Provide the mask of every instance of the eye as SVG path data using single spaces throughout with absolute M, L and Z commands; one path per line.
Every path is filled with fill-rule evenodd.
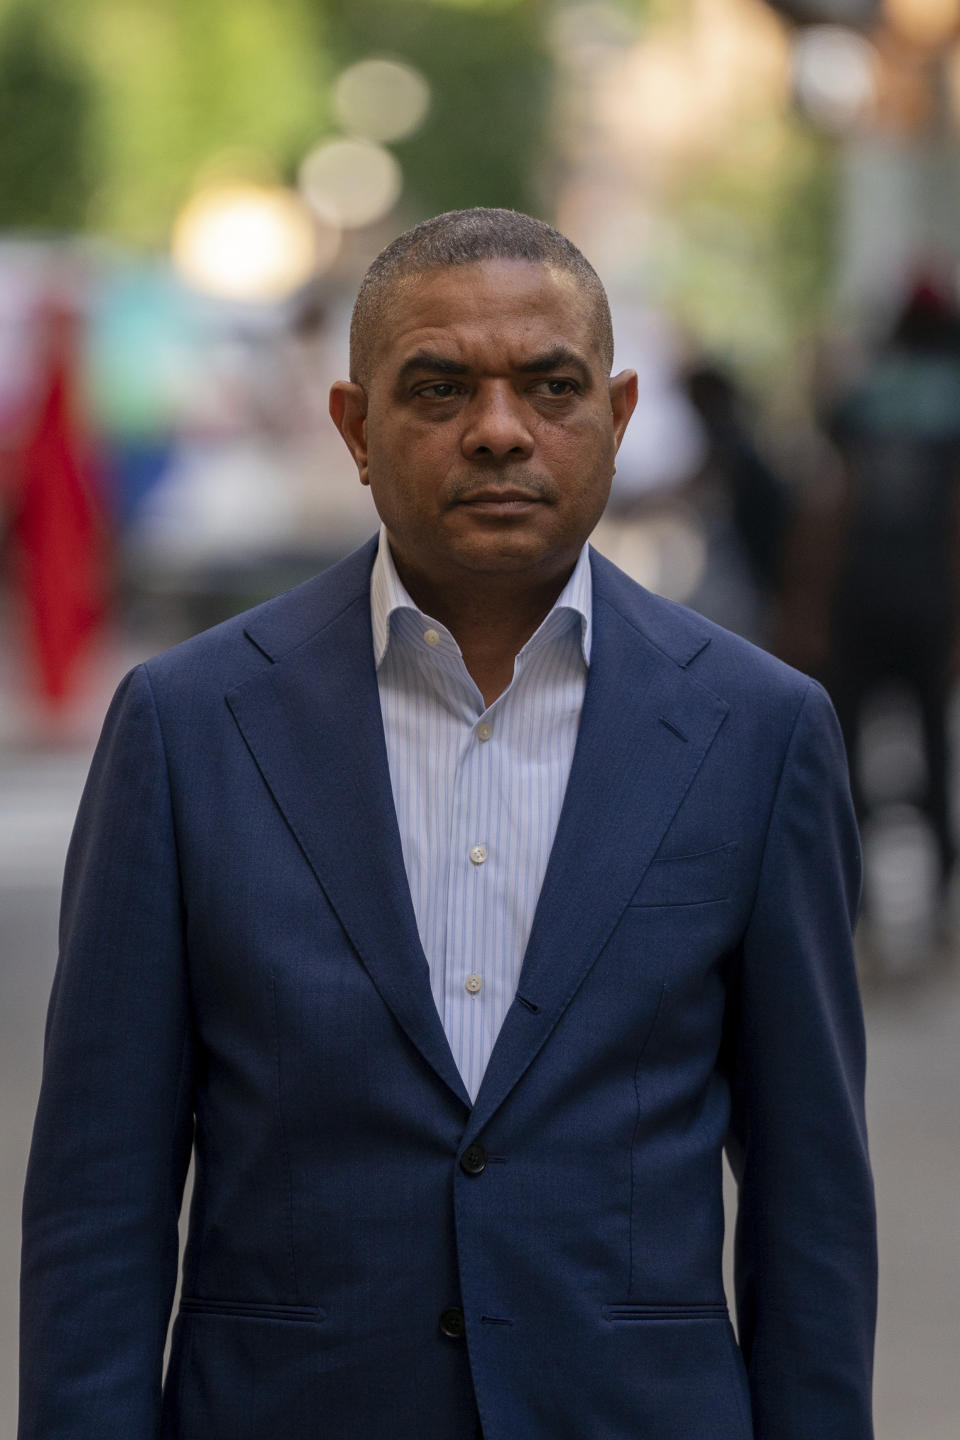
M 430 399 L 443 400 L 451 398 L 458 393 L 458 388 L 453 382 L 435 382 L 422 387 L 416 392 L 419 397 Z
M 548 395 L 553 398 L 565 398 L 578 393 L 578 387 L 571 379 L 549 378 L 538 382 L 534 387 L 539 393 Z

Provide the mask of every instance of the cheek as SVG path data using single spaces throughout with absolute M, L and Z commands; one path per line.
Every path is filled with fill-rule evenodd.
M 608 428 L 597 424 L 561 424 L 551 425 L 549 435 L 545 432 L 542 438 L 544 451 L 550 454 L 557 472 L 565 476 L 575 488 L 586 496 L 595 492 L 612 477 L 615 451 Z
M 609 416 L 582 412 L 558 417 L 544 416 L 539 418 L 537 425 L 538 438 L 542 444 L 558 453 L 563 451 L 594 464 L 613 451 L 613 435 Z
M 409 424 L 392 426 L 381 424 L 369 426 L 367 436 L 368 458 L 371 471 L 382 475 L 403 476 L 419 476 L 429 473 L 443 473 L 451 448 L 457 445 L 449 427 Z
M 436 516 L 436 485 L 430 482 L 430 469 L 424 464 L 421 452 L 413 456 L 393 453 L 385 449 L 381 454 L 371 454 L 369 472 L 371 493 L 377 513 L 393 534 L 399 535 L 412 533 L 434 523 Z

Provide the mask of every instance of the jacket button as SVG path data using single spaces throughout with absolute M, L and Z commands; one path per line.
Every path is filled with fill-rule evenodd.
M 465 1318 L 462 1309 L 458 1307 L 449 1307 L 441 1313 L 439 1320 L 439 1326 L 442 1334 L 454 1340 L 460 1340 L 464 1338 L 465 1332 Z
M 477 1144 L 472 1144 L 464 1152 L 460 1159 L 461 1168 L 467 1175 L 476 1176 L 483 1172 L 487 1163 L 487 1156 L 483 1147 Z

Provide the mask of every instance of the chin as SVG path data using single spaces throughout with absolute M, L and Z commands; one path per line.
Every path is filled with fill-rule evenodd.
M 477 573 L 508 573 L 541 568 L 550 571 L 575 562 L 580 546 L 558 552 L 556 548 L 529 538 L 525 540 L 519 536 L 512 538 L 504 536 L 483 545 L 464 547 L 457 557 L 462 566 Z

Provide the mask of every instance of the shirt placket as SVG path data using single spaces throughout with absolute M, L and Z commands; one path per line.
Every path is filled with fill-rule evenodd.
M 498 1009 L 500 976 L 490 949 L 502 863 L 496 830 L 495 798 L 498 791 L 498 757 L 496 745 L 497 710 L 493 707 L 475 718 L 463 736 L 454 784 L 449 837 L 449 880 L 445 931 L 447 937 L 444 995 L 444 1022 L 447 1033 L 458 1035 L 465 1081 L 474 1095 L 493 1044 L 493 1017 Z

